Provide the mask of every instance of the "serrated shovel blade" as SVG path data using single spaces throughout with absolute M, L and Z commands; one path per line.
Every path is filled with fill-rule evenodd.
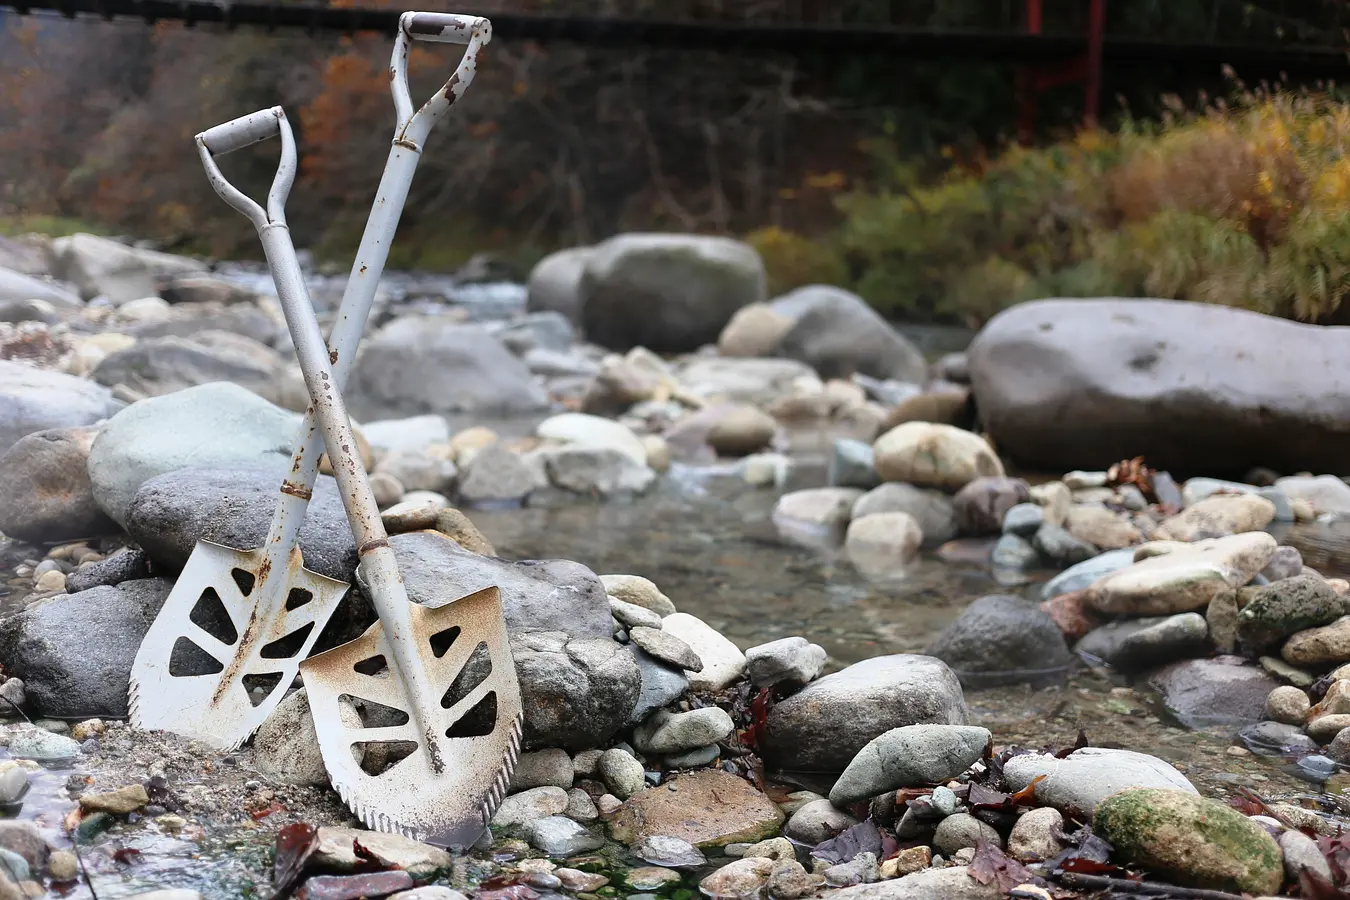
M 303 661 L 301 668 L 323 759 L 332 783 L 348 806 L 372 830 L 400 834 L 443 847 L 468 848 L 480 838 L 507 791 L 519 754 L 524 713 L 497 587 L 490 587 L 435 609 L 412 604 L 412 621 L 421 663 L 441 697 L 431 729 L 440 737 L 443 764 L 438 772 L 413 719 L 406 690 L 390 665 L 391 652 L 382 624 L 376 623 L 358 639 Z M 344 724 L 343 705 L 356 706 L 362 725 Z
M 286 571 L 268 571 L 263 550 L 243 551 L 200 540 L 140 646 L 132 669 L 129 696 L 132 725 L 141 730 L 162 730 L 192 738 L 220 750 L 233 750 L 245 742 L 279 704 L 349 586 L 304 568 L 299 549 L 293 551 Z M 260 598 L 279 598 L 270 615 Z

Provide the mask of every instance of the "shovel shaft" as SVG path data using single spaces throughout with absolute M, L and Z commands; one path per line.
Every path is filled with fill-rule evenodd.
M 354 537 L 367 592 L 386 631 L 395 660 L 390 661 L 407 690 L 414 718 L 423 737 L 433 770 L 439 772 L 444 768 L 439 738 L 432 728 L 431 704 L 435 699 L 418 651 L 406 589 L 380 516 L 378 505 L 362 466 L 341 394 L 335 386 L 332 356 L 325 344 L 311 306 L 288 228 L 284 225 L 265 225 L 258 230 L 311 399 L 310 408 L 322 432 Z

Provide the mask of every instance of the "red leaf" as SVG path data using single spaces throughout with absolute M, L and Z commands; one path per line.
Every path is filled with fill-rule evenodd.
M 317 830 L 311 825 L 304 823 L 296 823 L 282 827 L 277 834 L 273 879 L 274 896 L 282 896 L 294 885 L 317 848 Z
M 1300 872 L 1299 882 L 1300 894 L 1306 900 L 1345 900 L 1347 895 L 1344 890 L 1339 889 L 1329 881 L 1319 874 L 1307 868 L 1302 868 Z
M 1233 795 L 1228 798 L 1227 804 L 1247 816 L 1253 816 L 1264 813 L 1265 805 L 1243 795 Z
M 745 732 L 745 741 L 752 749 L 757 750 L 761 747 L 767 728 L 767 716 L 771 703 L 772 695 L 770 689 L 766 688 L 761 690 L 750 703 L 750 725 Z
M 1046 775 L 1038 775 L 1023 789 L 1012 795 L 1011 799 L 1015 805 L 1035 806 L 1035 791 L 1036 785 L 1047 777 Z
M 1006 894 L 1019 885 L 1039 882 L 1025 866 L 1009 857 L 999 848 L 981 838 L 977 842 L 974 858 L 969 866 L 969 873 L 979 884 L 986 885 L 996 882 L 1001 894 Z
M 113 853 L 113 857 L 116 862 L 127 865 L 132 865 L 140 861 L 141 850 L 133 848 L 120 848 Z
M 296 900 L 363 900 L 382 897 L 411 888 L 414 880 L 405 871 L 337 876 L 319 876 L 309 879 L 296 894 Z

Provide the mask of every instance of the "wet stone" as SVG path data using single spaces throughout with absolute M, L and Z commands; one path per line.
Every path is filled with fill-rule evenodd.
M 80 808 L 86 812 L 106 812 L 117 815 L 125 815 L 140 809 L 149 803 L 149 798 L 145 788 L 141 785 L 137 784 L 106 792 L 89 792 L 80 796 Z
M 646 866 L 633 869 L 626 873 L 624 879 L 625 885 L 631 889 L 641 891 L 658 891 L 667 886 L 679 883 L 681 876 L 678 872 L 657 866 Z
M 530 841 L 533 846 L 552 857 L 567 857 L 603 847 L 604 842 L 603 838 L 568 818 L 561 816 L 551 816 L 535 821 L 530 830 Z
M 639 840 L 630 847 L 630 852 L 635 856 L 650 864 L 670 869 L 693 868 L 706 864 L 707 860 L 704 854 L 687 841 L 680 838 L 661 835 L 650 835 Z

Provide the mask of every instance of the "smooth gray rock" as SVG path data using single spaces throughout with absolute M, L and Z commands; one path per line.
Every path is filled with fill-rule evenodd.
M 567 807 L 569 800 L 566 790 L 555 786 L 544 786 L 523 791 L 509 796 L 504 799 L 494 815 L 491 824 L 502 828 L 523 825 L 527 827 L 535 821 L 562 813 Z
M 1149 678 L 1149 685 L 1161 694 L 1168 711 L 1184 725 L 1191 728 L 1223 727 L 1239 727 L 1263 720 L 1266 696 L 1280 683 L 1260 668 L 1237 656 L 1221 656 L 1210 659 L 1196 659 L 1175 663 L 1156 672 Z
M 80 753 L 80 744 L 69 737 L 36 728 L 26 728 L 11 737 L 8 746 L 10 756 L 19 759 L 29 759 L 46 764 L 65 762 L 75 759 Z
M 622 234 L 599 243 L 586 255 L 579 287 L 581 323 L 588 339 L 610 349 L 623 350 L 640 345 L 656 352 L 687 352 L 715 342 L 732 315 L 743 306 L 766 300 L 766 273 L 758 254 L 745 243 L 720 237 L 676 234 Z
M 137 402 L 111 418 L 95 440 L 89 456 L 89 472 L 96 500 L 111 518 L 125 526 L 128 508 L 140 487 L 153 477 L 187 467 L 263 467 L 275 472 L 277 483 L 288 467 L 300 419 L 239 386 L 226 383 L 212 383 Z
M 825 798 L 807 803 L 796 810 L 783 828 L 784 834 L 791 839 L 813 846 L 830 839 L 857 823 L 856 819 L 835 807 Z
M 500 444 L 494 444 L 479 450 L 460 472 L 459 495 L 464 504 L 489 506 L 522 502 L 535 489 L 545 486 L 540 477 L 515 453 Z
M 656 477 L 655 472 L 644 464 L 637 462 L 621 450 L 611 447 L 589 446 L 568 446 L 540 452 L 551 484 L 573 493 L 591 496 L 608 497 L 612 495 L 641 494 L 651 487 Z
M 1011 534 L 1024 538 L 1032 538 L 1044 522 L 1044 508 L 1036 503 L 1027 502 L 1017 504 L 1009 509 L 1003 518 L 1002 529 L 1004 533 Z
M 111 353 L 98 363 L 91 375 L 91 379 L 110 388 L 122 384 L 145 396 L 159 396 L 192 387 L 215 382 L 230 382 L 241 386 L 273 402 L 279 401 L 278 386 L 283 359 L 276 351 L 251 338 L 225 331 L 200 331 L 188 337 L 170 336 L 140 340 L 130 347 Z
M 516 663 L 526 715 L 524 741 L 526 748 L 562 747 L 573 751 L 603 745 L 627 721 L 640 695 L 641 675 L 630 651 L 607 638 L 575 637 L 559 632 L 537 632 L 511 636 L 511 650 Z
M 320 787 L 328 787 L 329 777 L 323 759 L 306 690 L 301 688 L 285 698 L 267 718 L 252 739 L 255 761 L 259 772 L 271 779 L 286 784 Z M 361 727 L 361 719 L 353 706 L 339 703 L 339 713 L 347 727 Z
M 924 536 L 924 544 L 940 544 L 952 539 L 958 532 L 955 508 L 951 497 L 942 491 L 918 487 L 901 482 L 889 482 L 872 489 L 854 502 L 851 517 L 855 519 L 874 513 L 887 512 L 905 512 L 913 516 Z
M 768 687 L 778 683 L 805 684 L 819 676 L 828 657 L 824 648 L 799 636 L 794 636 L 777 640 L 748 649 L 745 653 L 747 671 L 753 684 L 759 687 Z
M 1061 813 L 1083 820 L 1090 820 L 1098 805 L 1113 793 L 1128 788 L 1162 788 L 1198 793 L 1192 784 L 1170 764 L 1155 757 L 1132 751 L 1089 747 L 1074 751 L 1063 759 L 1035 754 L 1016 756 L 1008 760 L 1004 769 L 1005 782 L 1012 791 L 1020 791 L 1029 786 L 1035 778 L 1042 775 L 1047 776 L 1035 785 L 1037 803 L 1057 808 Z
M 694 868 L 707 864 L 707 860 L 703 853 L 687 841 L 676 837 L 654 835 L 643 838 L 630 847 L 630 853 L 651 865 L 675 869 Z
M 275 468 L 216 466 L 205 468 L 180 468 L 146 479 L 126 508 L 126 529 L 156 562 L 174 571 L 183 567 L 199 539 L 243 550 L 262 546 L 280 495 L 281 472 Z M 319 475 L 298 537 L 306 568 L 328 577 L 350 582 L 357 563 L 356 549 L 335 479 Z
M 23 679 L 30 705 L 38 715 L 77 720 L 94 717 L 121 718 L 128 716 L 128 690 L 131 667 L 143 639 L 171 590 L 172 582 L 162 577 L 125 582 L 115 587 L 105 586 L 74 594 L 60 595 L 40 602 L 0 622 L 0 659 L 4 660 L 7 674 Z
M 104 585 L 115 585 L 125 581 L 150 577 L 149 555 L 142 549 L 125 548 L 98 562 L 81 565 L 78 569 L 67 576 L 67 593 L 75 593 Z
M 848 887 L 830 893 L 832 900 L 999 900 L 1005 895 L 995 879 L 983 884 L 972 876 L 966 866 L 954 866 L 943 868 L 928 868 L 900 878 Z
M 1040 554 L 1027 540 L 1013 533 L 1005 533 L 999 537 L 991 553 L 990 560 L 993 566 L 1016 571 L 1024 571 L 1036 568 L 1040 563 Z
M 819 772 L 842 772 L 868 742 L 890 729 L 905 725 L 928 723 L 966 725 L 968 712 L 956 675 L 941 661 L 929 656 L 902 654 L 869 659 L 815 681 L 775 706 L 768 713 L 764 752 L 765 762 L 773 768 Z
M 126 329 L 126 333 L 139 339 L 154 339 L 173 336 L 188 337 L 207 331 L 234 333 L 270 347 L 277 347 L 283 335 L 288 343 L 290 337 L 284 326 L 253 304 L 240 303 L 227 307 L 202 303 L 183 303 L 175 306 L 173 318 L 140 324 Z
M 22 438 L 0 457 L 0 532 L 27 541 L 38 542 L 97 536 L 115 531 L 117 527 L 104 513 L 95 500 L 87 466 L 90 449 L 97 432 L 93 427 L 41 431 Z
M 877 378 L 919 383 L 926 381 L 927 365 L 921 352 L 860 297 L 841 288 L 810 284 L 777 298 L 770 303 L 773 310 L 795 321 L 778 346 L 781 355 L 810 364 L 823 378 L 850 376 L 856 372 Z
M 84 302 L 78 295 L 59 283 L 38 278 L 0 265 L 0 302 L 21 302 L 31 300 L 39 300 L 57 309 L 77 309 L 84 306 Z
M 592 248 L 580 247 L 558 251 L 543 258 L 531 271 L 527 285 L 527 309 L 531 311 L 553 311 L 561 314 L 574 324 L 580 324 L 582 300 L 579 284 Z
M 658 660 L 679 668 L 683 670 L 697 673 L 703 670 L 703 662 L 689 645 L 679 638 L 660 629 L 643 626 L 634 626 L 629 629 L 629 641 Z
M 563 816 L 551 816 L 535 821 L 530 830 L 530 843 L 550 857 L 563 858 L 598 849 L 604 845 L 604 840 L 601 836 L 589 831 L 583 826 Z
M 1042 590 L 1042 598 L 1047 600 L 1057 596 L 1086 588 L 1101 577 L 1125 568 L 1133 563 L 1135 551 L 1133 547 L 1106 552 L 1080 563 L 1074 565 L 1059 574 L 1046 583 Z
M 613 794 L 621 799 L 627 799 L 642 790 L 645 785 L 645 775 L 643 765 L 632 754 L 621 748 L 612 748 L 602 753 L 597 764 L 597 774 Z
M 357 417 L 374 418 L 439 413 L 469 412 L 521 413 L 545 409 L 548 400 L 541 389 L 533 383 L 528 368 L 482 326 L 461 324 L 447 317 L 407 316 L 396 319 L 364 342 L 346 393 L 350 412 Z
M 576 341 L 576 331 L 567 316 L 557 311 L 543 310 L 523 314 L 509 321 L 488 323 L 485 327 L 513 353 L 523 357 L 532 350 L 539 349 L 556 352 L 568 351 Z
M 1277 548 L 1266 568 L 1262 570 L 1261 575 L 1273 582 L 1299 575 L 1303 569 L 1303 559 L 1298 549 L 1291 546 L 1283 545 Z
M 989 321 L 968 349 L 972 383 L 983 422 L 1002 452 L 1020 464 L 1057 470 L 1106 466 L 1141 454 L 1155 468 L 1239 476 L 1257 464 L 1283 471 L 1340 471 L 1350 450 L 1350 433 L 1338 424 L 1350 419 L 1350 360 L 1345 351 L 1346 329 L 1303 324 L 1220 305 L 1159 300 L 1105 298 L 1043 300 L 1014 306 Z M 1204 340 L 1177 339 L 1178 335 L 1206 335 Z
M 553 786 L 567 789 L 571 789 L 575 776 L 573 763 L 566 751 L 556 748 L 550 748 L 539 751 L 521 754 L 512 778 L 510 790 L 516 792 L 542 786 Z
M 51 275 L 74 285 L 86 300 L 103 294 L 116 306 L 155 294 L 159 277 L 203 273 L 207 266 L 199 260 L 130 246 L 114 240 L 85 233 L 53 239 L 49 259 Z
M 1002 530 L 1004 518 L 1013 507 L 1030 502 L 1029 487 L 1023 479 L 1000 476 L 981 476 L 973 480 L 960 489 L 953 498 L 958 528 L 964 536 L 981 536 L 999 534 Z
M 1119 620 L 1094 629 L 1078 642 L 1073 650 L 1102 660 L 1123 671 L 1137 671 L 1203 655 L 1209 651 L 1208 626 L 1203 615 L 1196 613 L 1185 613 L 1172 616 Z
M 1098 554 L 1098 548 L 1091 544 L 1073 535 L 1062 526 L 1046 522 L 1037 529 L 1032 542 L 1035 549 L 1046 558 L 1059 565 L 1073 566 L 1089 562 Z
M 1038 680 L 1066 670 L 1071 658 L 1062 633 L 1051 617 L 1032 602 L 1010 595 L 992 595 L 977 599 L 931 643 L 925 652 L 944 661 L 965 684 L 982 684 L 991 681 L 1010 683 Z
M 1285 871 L 1290 882 L 1298 883 L 1302 873 L 1308 871 L 1317 874 L 1328 883 L 1334 883 L 1332 873 L 1328 862 L 1314 839 L 1295 829 L 1287 829 L 1276 838 L 1283 855 Z
M 430 414 L 397 419 L 384 419 L 363 423 L 361 427 L 362 433 L 373 448 L 394 452 L 422 451 L 434 444 L 448 444 L 451 438 L 451 433 L 445 418 L 439 415 Z
M 830 791 L 830 802 L 840 808 L 897 789 L 945 782 L 960 774 L 986 754 L 991 742 L 990 732 L 984 727 L 928 724 L 900 727 L 884 733 L 871 741 L 851 762 Z
M 112 415 L 118 406 L 108 389 L 87 380 L 55 372 L 38 369 L 15 362 L 0 360 L 0 453 L 5 452 L 23 437 L 44 430 L 88 426 Z
M 933 849 L 949 857 L 963 849 L 976 847 L 978 841 L 982 840 L 998 847 L 1002 847 L 1002 840 L 997 830 L 988 824 L 967 813 L 957 813 L 942 820 L 938 825 L 933 838 Z
M 681 671 L 676 671 L 671 667 L 656 660 L 638 648 L 630 648 L 639 670 L 641 682 L 639 695 L 624 727 L 640 724 L 653 710 L 662 708 L 682 696 L 688 688 L 688 677 Z
M 735 726 L 730 716 L 719 707 L 705 707 L 679 713 L 658 712 L 634 732 L 634 746 L 643 753 L 666 754 L 677 754 L 723 741 L 734 732 Z
M 507 627 L 513 634 L 531 632 L 563 632 L 571 636 L 602 638 L 610 645 L 611 623 L 608 598 L 602 583 L 589 568 L 569 560 L 507 561 L 471 553 L 437 532 L 413 532 L 390 537 L 411 599 L 435 608 L 494 585 L 500 590 Z M 637 670 L 630 670 L 636 686 Z

